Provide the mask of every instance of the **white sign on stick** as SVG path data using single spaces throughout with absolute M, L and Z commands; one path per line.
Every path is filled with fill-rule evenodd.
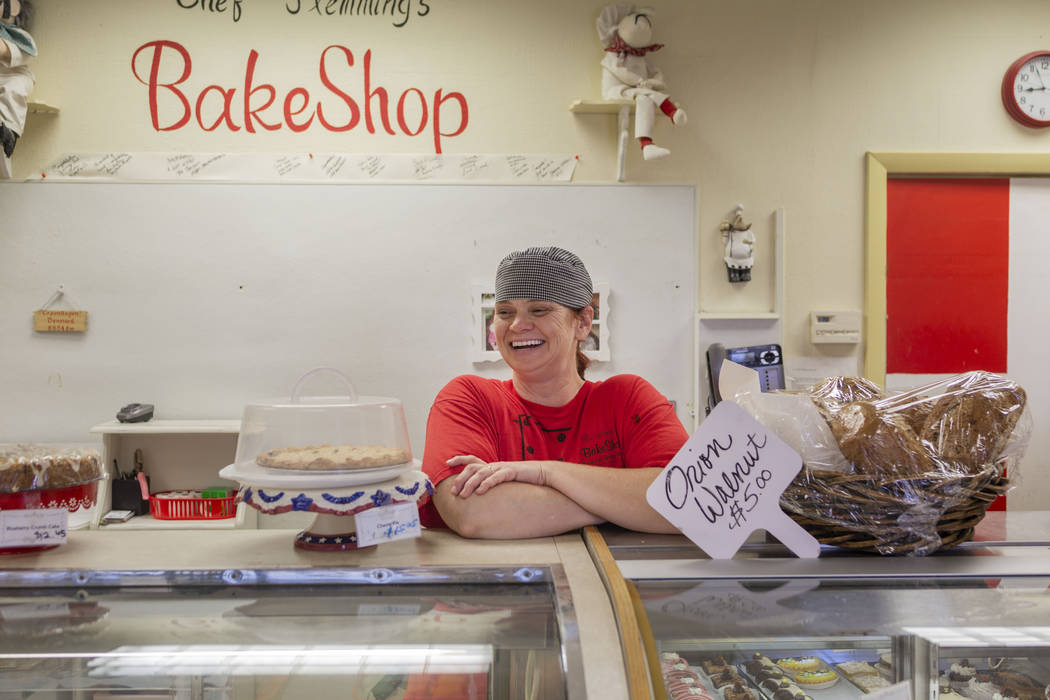
M 812 558 L 819 556 L 820 547 L 817 540 L 782 511 L 779 505 L 780 496 L 802 467 L 801 456 L 734 402 L 724 399 L 714 409 L 646 491 L 649 504 L 714 559 L 731 558 L 754 530 L 765 529 L 799 557 Z

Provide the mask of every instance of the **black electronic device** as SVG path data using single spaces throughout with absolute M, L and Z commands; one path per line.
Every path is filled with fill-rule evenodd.
M 719 376 L 723 361 L 727 360 L 756 370 L 759 374 L 760 388 L 764 392 L 786 388 L 781 346 L 777 344 L 760 345 L 732 348 L 726 348 L 722 343 L 714 343 L 707 349 L 707 357 L 709 386 L 708 413 L 721 399 L 718 387 Z
M 142 422 L 149 421 L 153 416 L 154 412 L 154 408 L 153 404 L 132 403 L 122 407 L 116 415 L 119 422 L 125 423 Z

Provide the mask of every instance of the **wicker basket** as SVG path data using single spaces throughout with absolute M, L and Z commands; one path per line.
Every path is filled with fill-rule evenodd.
M 804 468 L 784 492 L 782 503 L 789 515 L 822 543 L 862 551 L 898 555 L 902 554 L 925 555 L 969 540 L 992 502 L 1008 489 L 1010 483 L 997 463 L 974 475 L 934 476 L 879 482 L 871 474 L 834 472 Z

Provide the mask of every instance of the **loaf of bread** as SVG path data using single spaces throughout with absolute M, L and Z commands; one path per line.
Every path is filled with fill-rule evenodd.
M 873 471 L 885 478 L 910 478 L 926 474 L 938 469 L 939 465 L 933 453 L 921 442 L 904 415 L 898 412 L 879 410 L 877 402 L 857 401 L 845 405 L 832 416 L 829 424 L 843 454 L 850 463 L 862 471 Z
M 945 459 L 955 461 L 967 466 L 972 473 L 997 460 L 1019 419 L 1026 401 L 1026 392 L 1014 383 L 1003 386 L 1004 381 L 993 375 L 970 376 L 965 374 L 949 383 L 946 391 L 933 402 L 922 429 L 921 438 L 928 443 L 933 451 Z
M 810 389 L 810 396 L 822 415 L 829 420 L 834 413 L 844 405 L 859 401 L 869 401 L 883 398 L 883 392 L 876 384 L 864 378 L 856 377 L 839 377 L 828 378 Z

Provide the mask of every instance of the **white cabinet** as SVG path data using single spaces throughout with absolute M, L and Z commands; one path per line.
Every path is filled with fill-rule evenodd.
M 134 466 L 134 451 L 141 450 L 144 471 L 150 478 L 151 493 L 169 490 L 200 489 L 221 485 L 236 489 L 239 484 L 218 477 L 219 470 L 234 461 L 240 420 L 155 420 L 139 423 L 105 422 L 92 427 L 90 432 L 102 435 L 102 459 L 111 480 L 118 477 L 116 469 L 129 473 Z M 110 528 L 152 529 L 159 528 L 229 529 L 243 527 L 256 527 L 256 512 L 239 503 L 236 517 L 216 520 L 162 520 L 149 515 L 137 516 L 126 523 L 104 526 Z M 100 495 L 99 518 L 111 509 L 111 490 L 108 484 Z

